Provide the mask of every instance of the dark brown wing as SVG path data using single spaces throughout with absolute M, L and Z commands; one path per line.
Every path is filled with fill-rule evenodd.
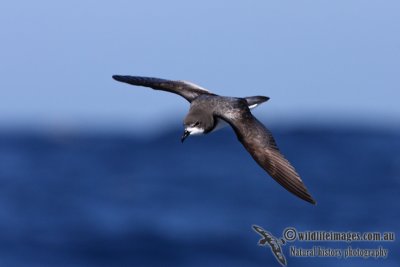
M 237 111 L 237 116 L 231 116 L 231 118 L 223 118 L 231 124 L 239 140 L 257 163 L 274 179 L 287 190 L 306 201 L 316 205 L 315 201 L 311 196 L 308 191 L 303 182 L 292 165 L 284 157 L 280 152 L 272 135 L 269 130 L 252 115 L 248 109 L 246 110 Z
M 190 102 L 194 99 L 200 95 L 204 94 L 215 95 L 203 88 L 199 86 L 189 82 L 183 81 L 176 81 L 150 77 L 130 76 L 115 75 L 111 77 L 115 80 L 133 85 L 148 87 L 152 88 L 156 90 L 160 90 L 169 92 L 177 94 L 183 97 Z

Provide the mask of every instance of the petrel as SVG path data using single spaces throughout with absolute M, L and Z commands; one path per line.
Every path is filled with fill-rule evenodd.
M 169 80 L 149 77 L 131 76 L 113 75 L 115 80 L 133 85 L 148 87 L 177 94 L 186 99 L 190 104 L 189 112 L 184 120 L 184 132 L 181 138 L 182 143 L 189 135 L 194 135 L 207 134 L 219 128 L 225 124 L 229 124 L 233 129 L 236 134 L 238 139 L 253 158 L 268 174 L 287 190 L 304 200 L 316 205 L 316 201 L 312 198 L 300 177 L 292 165 L 284 157 L 280 151 L 270 131 L 260 122 L 253 116 L 250 110 L 262 103 L 267 101 L 270 98 L 265 96 L 237 97 L 232 97 L 220 96 L 211 92 L 204 88 L 190 82 Z

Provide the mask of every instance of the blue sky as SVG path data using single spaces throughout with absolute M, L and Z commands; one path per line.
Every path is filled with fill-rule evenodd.
M 117 83 L 110 78 L 114 74 L 126 74 L 188 80 L 199 84 L 218 94 L 235 96 L 264 95 L 270 96 L 272 100 L 254 112 L 265 121 L 289 121 L 358 120 L 374 123 L 396 124 L 400 115 L 400 106 L 397 102 L 400 95 L 400 1 L 235 1 L 120 1 L 3 1 L 0 5 L 0 60 L 0 127 L 46 125 L 52 127 L 131 127 L 136 129 L 171 123 L 180 126 L 189 105 L 177 96 Z

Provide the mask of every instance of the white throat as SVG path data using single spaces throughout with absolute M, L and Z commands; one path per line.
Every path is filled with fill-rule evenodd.
M 196 127 L 187 127 L 185 130 L 191 133 L 189 134 L 191 135 L 199 135 L 204 134 L 204 129 Z

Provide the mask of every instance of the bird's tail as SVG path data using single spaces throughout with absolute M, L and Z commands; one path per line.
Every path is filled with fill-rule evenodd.
M 263 96 L 252 96 L 250 97 L 245 97 L 246 100 L 250 109 L 254 108 L 259 105 L 269 100 L 269 97 Z

